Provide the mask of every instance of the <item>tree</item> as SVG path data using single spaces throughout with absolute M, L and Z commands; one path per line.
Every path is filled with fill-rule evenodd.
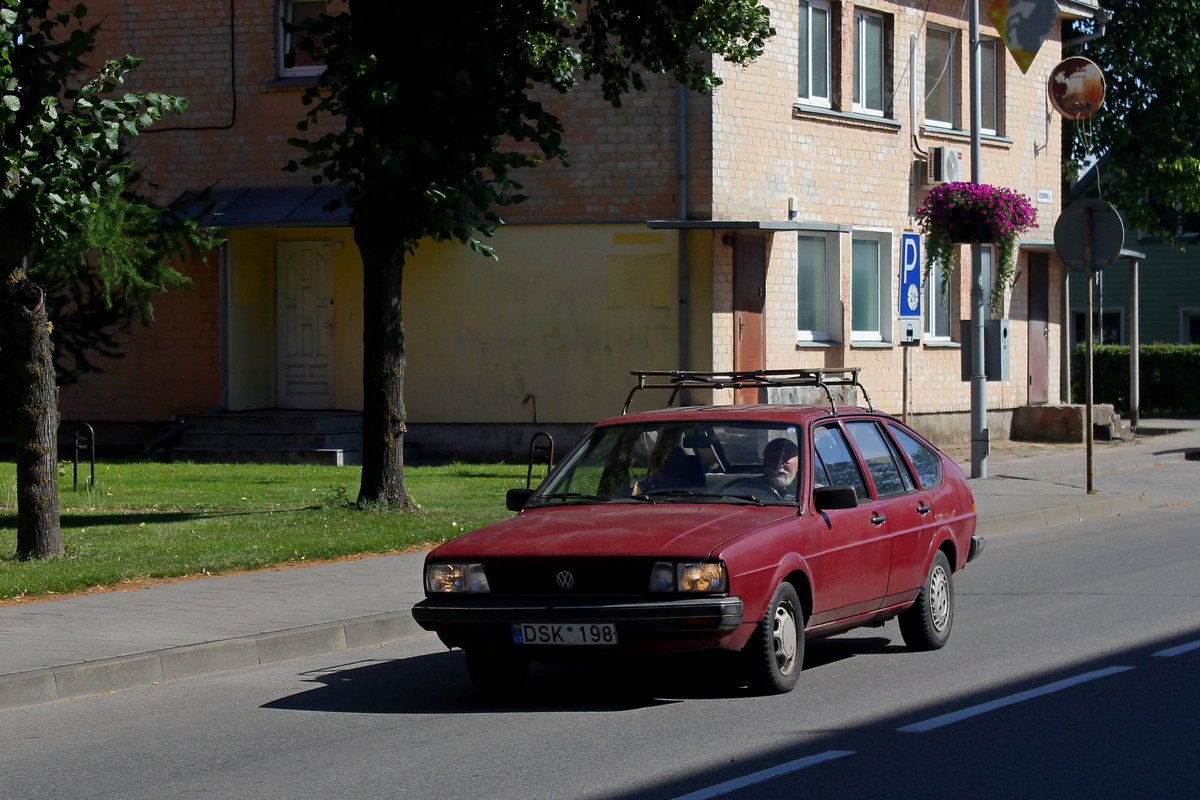
M 625 92 L 645 89 L 642 72 L 668 73 L 693 90 L 707 92 L 719 83 L 708 60 L 711 53 L 739 65 L 759 55 L 771 30 L 767 11 L 754 0 L 618 0 L 581 4 L 566 0 L 489 0 L 455 5 L 452 19 L 423 5 L 382 0 L 347 0 L 349 11 L 303 23 L 299 48 L 325 64 L 324 72 L 303 99 L 311 108 L 298 128 L 305 133 L 325 116 L 334 120 L 334 131 L 315 137 L 290 140 L 307 154 L 286 169 L 316 169 L 314 180 L 348 187 L 345 197 L 364 272 L 363 467 L 358 504 L 411 508 L 403 473 L 405 347 L 401 307 L 404 261 L 424 240 L 459 241 L 490 257 L 495 253 L 477 237 L 490 237 L 503 222 L 496 210 L 525 199 L 514 173 L 551 159 L 566 164 L 562 124 L 537 98 L 549 93 L 567 93 L 580 81 L 599 79 L 605 99 L 618 107 Z
M 1200 30 L 1200 0 L 1111 0 L 1103 5 L 1114 13 L 1103 36 L 1069 49 L 1069 55 L 1080 55 L 1095 61 L 1105 73 L 1106 93 L 1102 109 L 1091 118 L 1064 124 L 1064 167 L 1073 175 L 1089 156 L 1101 156 L 1099 182 L 1104 199 L 1119 209 L 1127 226 L 1172 238 L 1179 223 L 1179 214 L 1200 212 L 1200 51 L 1196 44 L 1196 31 Z M 1095 23 L 1076 20 L 1064 34 L 1064 39 L 1095 32 Z
M 97 27 L 82 24 L 87 9 L 81 4 L 55 14 L 48 0 L 0 0 L 0 319 L 0 373 L 9 386 L 6 411 L 14 422 L 17 453 L 17 556 L 22 559 L 47 557 L 62 553 L 59 523 L 57 472 L 57 398 L 46 288 L 33 279 L 27 265 L 99 210 L 104 195 L 124 187 L 129 164 L 116 161 L 124 139 L 136 135 L 169 112 L 181 112 L 187 104 L 183 99 L 157 93 L 114 94 L 125 74 L 140 62 L 130 55 L 108 62 L 88 78 L 78 79 L 87 72 L 82 59 L 93 46 Z

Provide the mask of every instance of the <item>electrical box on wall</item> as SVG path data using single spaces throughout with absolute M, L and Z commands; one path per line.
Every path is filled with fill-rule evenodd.
M 938 185 L 962 180 L 962 168 L 963 154 L 961 149 L 949 147 L 932 147 L 927 162 L 925 185 Z
M 1009 360 L 1009 319 L 991 319 L 985 321 L 985 333 L 984 342 L 985 356 L 984 373 L 987 381 L 1006 381 L 1010 379 Z M 961 356 L 961 380 L 966 382 L 971 380 L 971 361 L 973 328 L 970 320 L 962 320 L 960 324 Z

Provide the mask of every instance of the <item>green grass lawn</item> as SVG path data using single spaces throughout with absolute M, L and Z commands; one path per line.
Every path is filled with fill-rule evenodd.
M 409 467 L 404 471 L 409 492 L 421 508 L 412 514 L 354 509 L 361 474 L 358 467 L 255 465 L 223 465 L 132 461 L 97 464 L 96 489 L 74 491 L 71 464 L 60 470 L 61 529 L 66 556 L 42 562 L 16 561 L 16 471 L 14 462 L 0 462 L 0 600 L 65 593 L 142 578 L 163 578 L 256 569 L 278 564 L 413 549 L 448 540 L 466 530 L 510 516 L 504 505 L 506 489 L 525 485 L 526 466 L 500 464 Z M 80 465 L 81 488 L 87 472 Z

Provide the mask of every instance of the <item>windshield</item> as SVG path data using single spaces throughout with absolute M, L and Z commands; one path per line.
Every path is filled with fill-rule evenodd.
M 796 428 L 779 423 L 668 421 L 607 426 L 594 429 L 530 500 L 537 505 L 577 502 L 684 502 L 794 503 L 801 462 Z

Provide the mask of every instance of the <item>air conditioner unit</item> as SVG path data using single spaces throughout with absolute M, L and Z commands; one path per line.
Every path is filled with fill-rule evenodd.
M 930 151 L 927 162 L 926 185 L 937 185 L 945 183 L 956 182 L 962 180 L 962 161 L 963 155 L 961 149 L 948 147 L 933 147 Z

